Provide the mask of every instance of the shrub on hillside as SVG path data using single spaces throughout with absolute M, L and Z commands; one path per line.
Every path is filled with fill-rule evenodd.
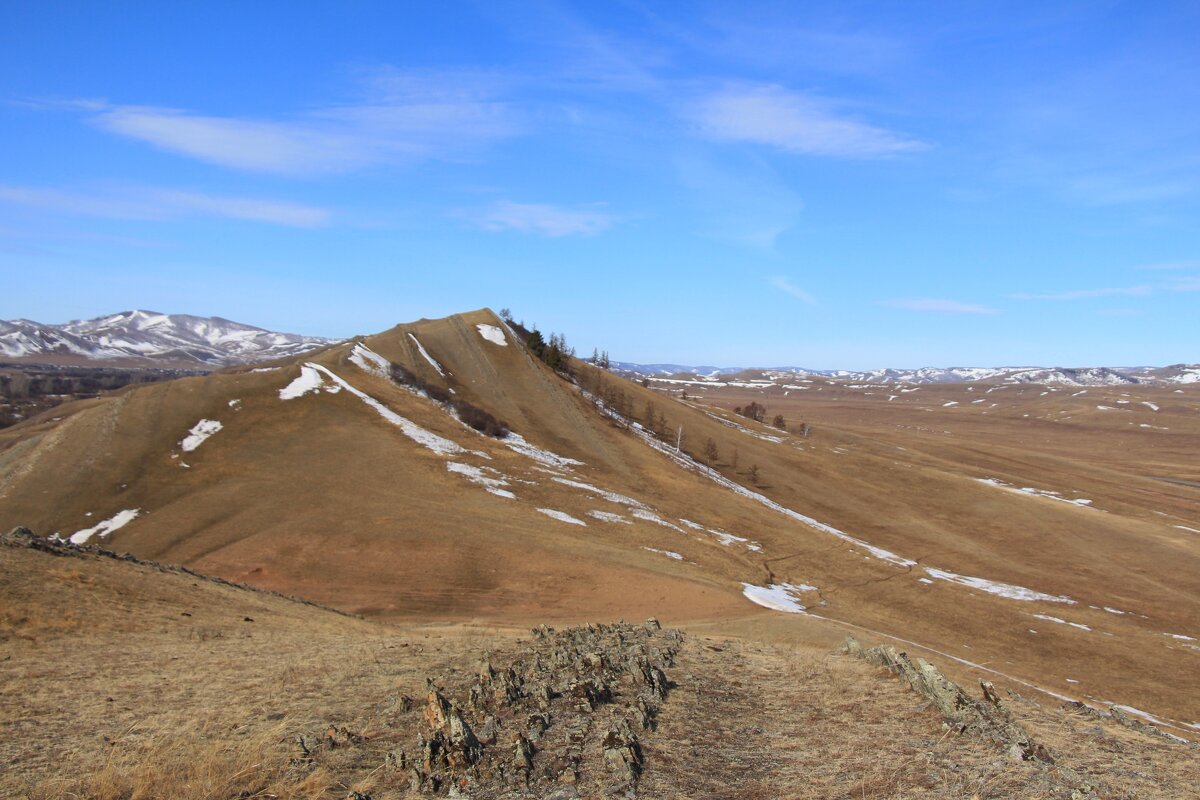
M 505 438 L 510 432 L 507 425 L 485 410 L 458 399 L 450 401 L 452 406 L 457 412 L 461 420 L 470 427 L 486 435 L 498 438 Z
M 748 406 L 735 408 L 735 413 L 744 417 L 760 423 L 764 421 L 767 411 L 766 407 L 756 402 L 751 402 Z
M 390 369 L 392 379 L 397 383 L 421 391 L 437 403 L 451 407 L 462 422 L 478 432 L 497 438 L 505 438 L 510 432 L 509 426 L 489 412 L 470 403 L 452 394 L 445 388 L 425 381 L 403 365 L 392 363 Z

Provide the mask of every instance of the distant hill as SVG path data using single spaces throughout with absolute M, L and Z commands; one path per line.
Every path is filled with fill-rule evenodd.
M 817 377 L 859 383 L 899 383 L 922 384 L 979 382 L 1057 384 L 1077 386 L 1108 386 L 1147 383 L 1200 383 L 1200 364 L 1180 364 L 1163 367 L 1094 367 L 1076 368 L 1054 367 L 928 367 L 913 369 L 889 368 L 865 371 L 823 370 L 794 367 L 753 368 L 739 367 L 691 366 L 673 364 L 641 364 L 630 362 L 611 362 L 612 369 L 631 378 L 692 378 L 706 381 L 741 380 L 764 380 L 778 383 L 802 377 Z
M 221 318 L 133 310 L 88 320 L 78 320 L 62 324 L 46 324 L 24 319 L 0 322 L 0 357 L 22 361 L 81 364 L 100 361 L 130 366 L 196 365 L 219 367 L 294 356 L 329 344 L 334 340 L 271 331 Z

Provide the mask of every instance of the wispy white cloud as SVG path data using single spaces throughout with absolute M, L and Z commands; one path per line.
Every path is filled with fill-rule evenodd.
M 213 115 L 166 107 L 104 104 L 93 100 L 75 106 L 88 113 L 88 122 L 103 130 L 139 141 L 168 152 L 235 169 L 293 176 L 306 176 L 343 173 L 376 165 L 457 157 L 491 141 L 514 134 L 518 129 L 510 106 L 491 97 L 496 87 L 468 76 L 417 75 L 379 69 L 366 78 L 367 97 L 359 102 L 329 106 L 279 119 Z
M 100 217 L 114 219 L 161 220 L 185 217 L 218 217 L 296 227 L 317 227 L 328 223 L 331 217 L 330 210 L 295 203 L 257 198 L 227 196 L 160 188 L 129 188 L 86 191 L 7 185 L 0 184 L 0 202 L 39 208 L 58 213 Z
M 931 298 L 916 298 L 912 299 L 893 299 L 881 301 L 880 305 L 912 311 L 957 314 L 984 315 L 994 315 L 999 313 L 997 310 L 980 305 L 960 302 L 955 300 Z
M 692 104 L 687 113 L 703 135 L 715 140 L 748 142 L 770 146 L 784 151 L 808 155 L 871 158 L 926 149 L 927 144 L 898 133 L 840 114 L 826 101 L 776 85 L 756 85 L 731 85 L 704 96 Z
M 776 288 L 808 304 L 813 304 L 816 302 L 814 297 L 808 292 L 794 285 L 785 276 L 774 276 L 769 279 L 769 283 Z
M 597 234 L 609 228 L 615 220 L 612 215 L 593 210 L 574 210 L 548 204 L 499 201 L 480 212 L 467 215 L 481 227 L 490 231 L 514 231 L 550 237 L 577 235 L 589 236 Z
M 1153 287 L 1149 285 L 1141 285 L 1128 287 L 1114 287 L 1046 293 L 1016 293 L 1008 295 L 1009 299 L 1043 301 L 1064 301 L 1095 298 L 1117 296 L 1145 296 L 1152 293 Z

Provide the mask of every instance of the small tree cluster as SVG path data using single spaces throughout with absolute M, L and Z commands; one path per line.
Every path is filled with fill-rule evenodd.
M 619 385 L 606 379 L 605 374 L 597 369 L 583 369 L 577 377 L 579 385 L 606 406 L 627 419 L 633 417 L 633 404 L 631 398 Z
M 772 425 L 777 429 L 787 431 L 787 424 L 785 418 L 781 414 L 777 414 L 772 421 Z
M 595 347 L 590 361 L 592 364 L 602 369 L 608 370 L 610 368 L 611 364 L 608 351 L 600 351 Z
M 760 423 L 764 421 L 767 411 L 766 407 L 756 402 L 752 402 L 744 407 L 735 407 L 735 413 L 737 414 Z
M 574 350 L 568 346 L 563 335 L 552 333 L 547 341 L 542 334 L 535 326 L 530 330 L 526 332 L 524 340 L 527 347 L 532 353 L 555 371 L 568 375 L 573 374 L 568 359 L 574 356 Z
M 655 404 L 652 401 L 647 403 L 646 409 L 643 419 L 643 426 L 650 432 L 661 438 L 669 428 L 669 424 L 665 416 L 660 412 Z
M 425 381 L 402 365 L 390 363 L 390 372 L 392 379 L 397 383 L 424 393 L 431 399 L 438 403 L 452 408 L 462 422 L 475 430 L 488 436 L 502 439 L 508 436 L 510 430 L 508 426 L 489 412 L 474 405 L 451 393 L 445 388 Z

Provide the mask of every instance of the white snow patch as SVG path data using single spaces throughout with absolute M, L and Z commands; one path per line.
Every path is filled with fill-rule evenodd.
M 761 546 L 744 537 L 737 536 L 721 530 L 709 528 L 707 532 L 717 538 L 718 542 L 724 546 L 729 546 L 735 543 L 741 544 L 751 551 L 757 551 L 761 550 Z
M 1141 404 L 1151 409 L 1152 411 L 1157 412 L 1161 409 L 1157 404 L 1147 401 L 1142 401 Z
M 989 593 L 1015 600 L 1024 601 L 1039 601 L 1072 604 L 1077 603 L 1074 599 L 1064 596 L 1055 596 L 1040 592 L 1016 585 L 997 582 L 977 577 L 961 575 L 944 570 L 928 567 L 924 569 L 931 578 L 952 582 Z
M 1163 634 L 1171 638 L 1178 640 L 1191 642 L 1196 640 L 1195 638 L 1190 636 L 1179 634 Z
M 232 399 L 228 401 L 228 407 L 236 409 L 240 405 L 241 401 L 240 399 Z
M 446 466 L 448 471 L 462 475 L 473 483 L 484 486 L 491 493 L 511 499 L 517 499 L 513 493 L 503 488 L 509 485 L 508 477 L 493 468 L 485 467 L 478 467 L 457 462 L 448 462 Z
M 735 429 L 752 437 L 775 443 L 780 443 L 784 441 L 784 437 L 757 432 L 750 429 L 736 422 L 724 418 L 711 412 L 705 411 L 706 415 L 722 424 Z
M 588 510 L 587 515 L 599 520 L 611 523 L 617 523 L 630 525 L 633 523 L 619 514 L 601 510 Z
M 545 465 L 561 468 L 569 468 L 569 465 L 583 465 L 584 462 L 558 455 L 550 451 L 538 447 L 530 443 L 517 433 L 510 431 L 508 435 L 501 441 L 511 449 L 533 460 Z
M 507 346 L 507 342 L 502 329 L 489 324 L 480 323 L 476 325 L 481 337 L 490 342 L 499 346 Z
M 649 547 L 642 548 L 645 550 L 663 555 L 674 560 L 682 561 L 684 557 L 680 554 L 672 551 L 667 551 Z
M 637 508 L 645 508 L 644 504 L 632 498 L 582 482 L 556 476 L 551 479 L 558 483 L 591 492 L 611 502 Z
M 743 595 L 752 602 L 767 608 L 788 613 L 804 613 L 808 608 L 799 602 L 795 595 L 809 591 L 816 591 L 816 587 L 806 585 L 780 584 L 774 584 L 764 587 L 743 583 Z
M 537 508 L 537 511 L 554 519 L 567 523 L 586 527 L 586 522 L 576 518 L 564 512 L 553 509 L 545 508 Z
M 1128 612 L 1114 608 L 1105 606 L 1103 610 L 1109 613 L 1116 615 L 1124 615 Z
M 139 516 L 141 509 L 128 509 L 119 512 L 112 517 L 99 523 L 95 526 L 78 531 L 69 537 L 69 541 L 74 544 L 84 544 L 93 536 L 104 538 L 121 528 Z
M 959 405 L 958 401 L 950 401 L 948 402 L 943 404 L 943 407 L 951 407 Z
M 757 543 L 751 541 L 744 537 L 734 535 L 720 529 L 708 528 L 704 526 L 687 519 L 681 518 L 678 520 L 686 527 L 709 534 L 716 538 L 721 545 L 725 546 L 729 546 L 735 543 L 741 544 L 751 551 L 761 551 L 761 546 Z
M 1079 507 L 1090 508 L 1093 501 L 1085 498 L 1067 499 L 1057 492 L 1029 487 L 1017 487 L 995 478 L 976 478 L 978 482 L 997 487 L 1008 491 L 1055 500 Z
M 633 508 L 630 513 L 633 517 L 647 521 L 666 527 L 681 533 L 684 532 L 682 528 L 662 518 L 653 512 L 643 508 Z
M 425 349 L 416 337 L 412 333 L 408 333 L 409 338 L 413 341 L 419 352 L 423 357 L 443 378 L 446 374 L 443 368 Z
M 180 441 L 180 447 L 185 452 L 190 452 L 195 450 L 208 438 L 223 428 L 222 423 L 216 420 L 202 419 L 190 429 L 189 435 Z
M 1041 614 L 1032 614 L 1033 617 L 1044 620 L 1077 628 L 1086 631 L 1091 631 L 1092 629 L 1088 626 L 1084 624 L 1066 621 L 1064 619 L 1053 616 Z
M 393 411 L 382 403 L 364 392 L 360 391 L 325 367 L 310 362 L 306 366 L 322 373 L 334 382 L 336 386 L 344 388 L 357 396 L 387 421 L 400 428 L 402 433 L 417 443 L 442 456 L 455 455 L 465 452 L 465 448 L 450 440 L 440 436 L 419 426 Z
M 921 577 L 917 579 L 919 582 L 932 585 L 935 581 L 925 577 Z
M 355 364 L 368 373 L 379 377 L 386 378 L 390 377 L 391 363 L 361 343 L 356 343 L 348 360 Z
M 1193 528 L 1181 525 L 1174 525 L 1173 527 L 1194 533 L 1200 534 L 1200 530 Z
M 313 366 L 306 364 L 301 367 L 301 374 L 284 388 L 279 390 L 279 397 L 283 400 L 295 399 L 306 394 L 319 391 L 324 383 L 322 376 Z

